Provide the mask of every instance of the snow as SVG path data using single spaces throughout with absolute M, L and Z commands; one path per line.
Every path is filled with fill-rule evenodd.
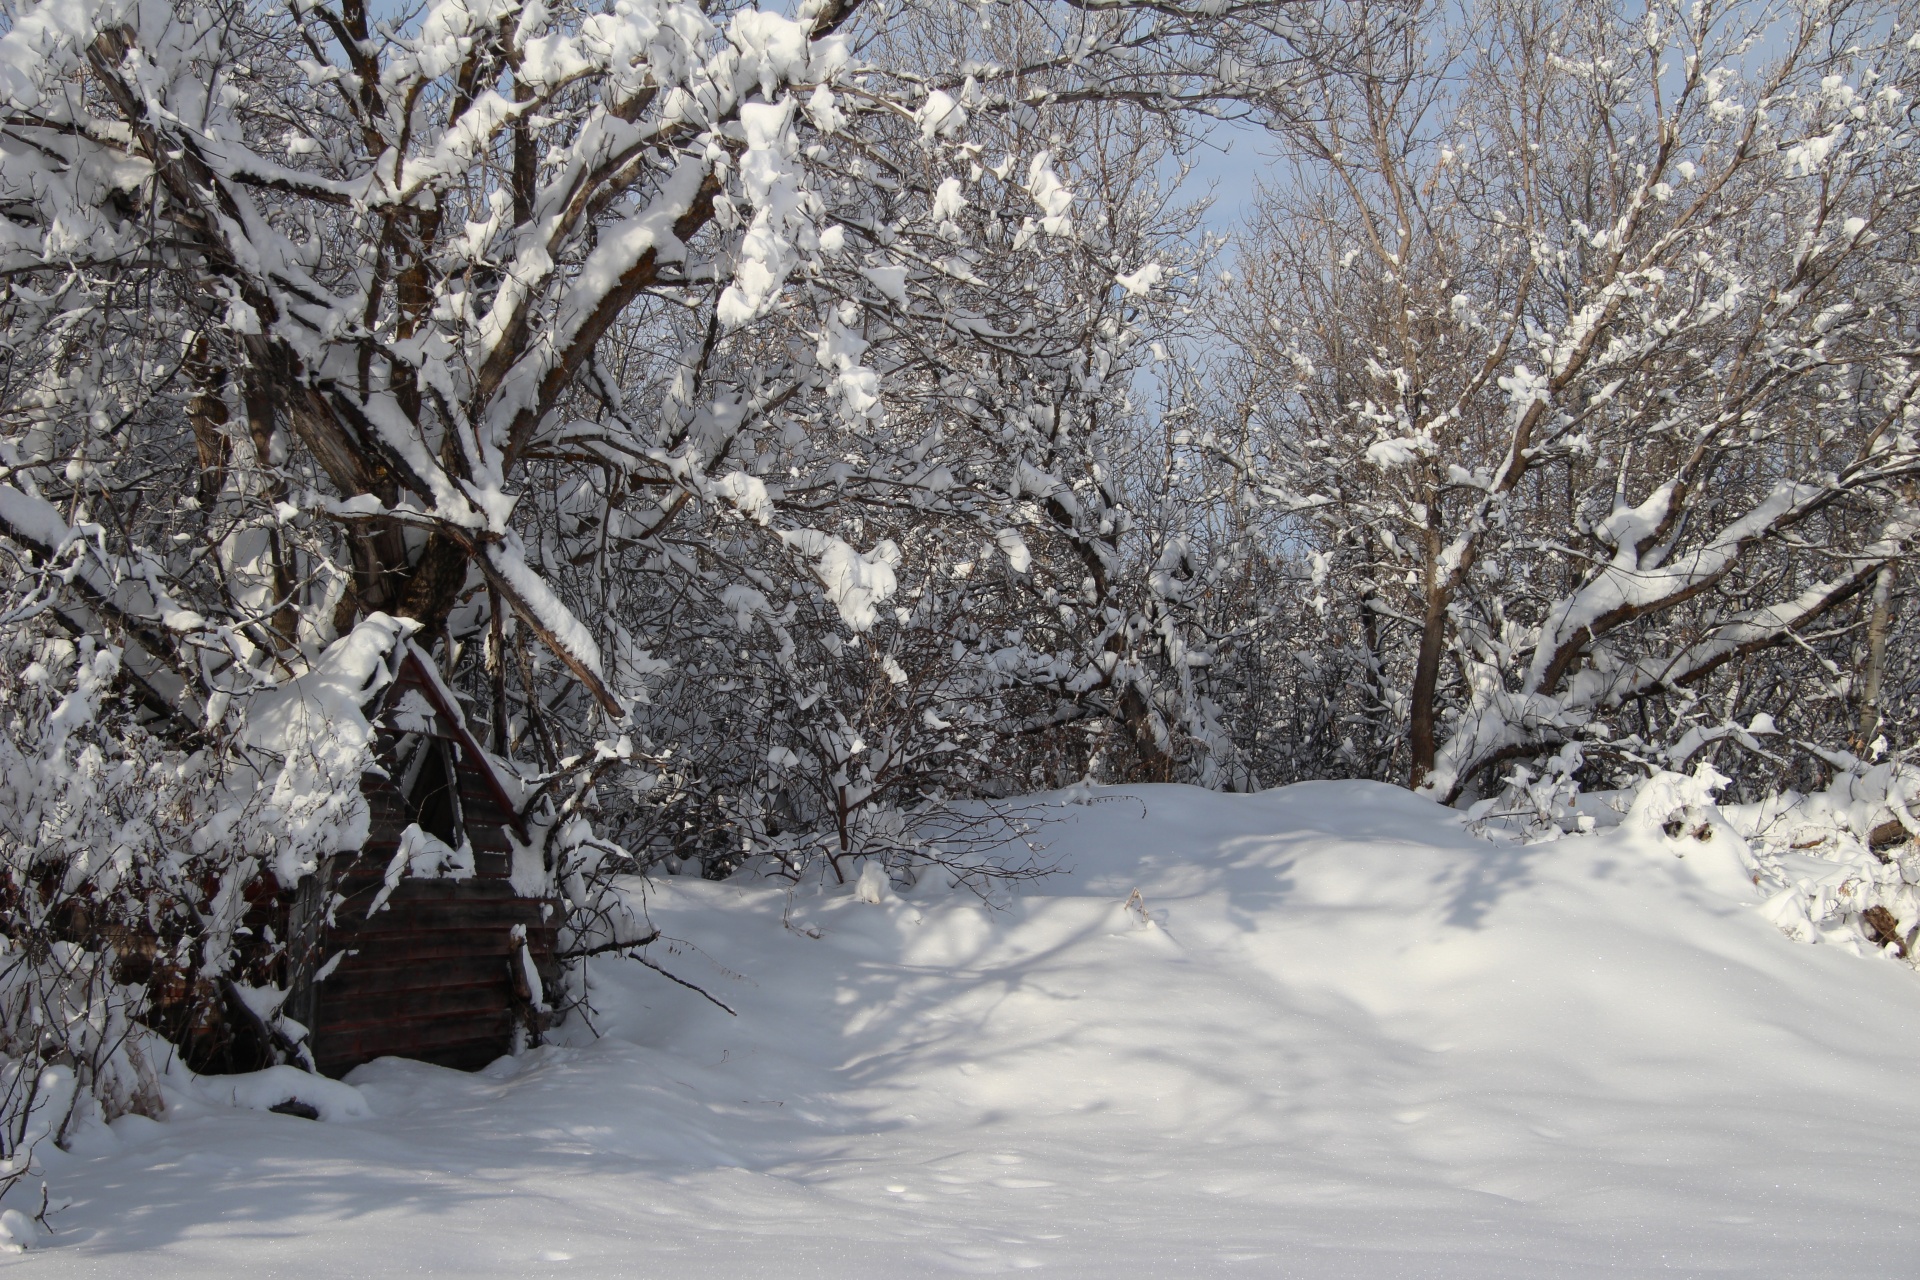
M 272 869 L 281 884 L 293 884 L 313 870 L 321 856 L 362 846 L 367 838 L 369 812 L 360 788 L 360 776 L 372 763 L 373 730 L 364 710 L 392 678 L 392 651 L 418 627 L 414 622 L 374 612 L 326 650 L 310 673 L 252 697 L 247 706 L 245 741 L 277 763 L 268 800 L 274 822 L 285 838 L 276 849 Z
M 7 1252 L 20 1252 L 32 1246 L 37 1240 L 39 1234 L 32 1221 L 26 1214 L 16 1209 L 0 1210 L 0 1250 Z
M 841 400 L 844 417 L 853 422 L 882 416 L 878 373 L 860 362 L 869 345 L 853 328 L 862 319 L 859 305 L 844 301 L 828 315 L 816 346 L 815 357 L 822 368 L 833 371 L 828 388 Z M 831 246 L 823 236 L 822 249 L 829 252 L 839 252 L 842 237 L 834 236 Z M 828 233 L 839 232 L 841 228 L 830 228 Z
M 951 95 L 939 90 L 932 90 L 916 115 L 923 138 L 930 141 L 936 136 L 957 136 L 968 122 L 968 113 Z
M 53 507 L 42 499 L 29 495 L 10 485 L 0 485 L 0 520 L 17 535 L 40 544 L 51 554 L 64 549 L 70 541 L 83 535 L 74 530 Z
M 871 551 L 862 553 L 843 540 L 817 529 L 782 530 L 780 536 L 788 545 L 814 560 L 813 571 L 845 625 L 855 633 L 870 630 L 878 619 L 877 609 L 897 590 L 896 568 L 902 557 L 898 547 L 890 538 L 879 541 Z
M 1030 1271 L 1059 1276 L 1570 1277 L 1605 1274 L 1892 1275 L 1908 1271 L 1920 1214 L 1897 1175 L 1920 1130 L 1909 1052 L 1920 1031 L 1920 981 L 1904 965 L 1789 941 L 1742 888 L 1730 840 L 1668 839 L 1644 821 L 1537 846 L 1491 843 L 1466 834 L 1457 814 L 1385 786 L 1319 782 L 1246 797 L 1174 787 L 1086 789 L 1046 811 L 1046 856 L 1068 867 L 994 909 L 942 884 L 811 888 L 668 877 L 649 887 L 654 961 L 738 1008 L 738 1019 L 643 968 L 611 959 L 591 969 L 598 1041 L 582 1031 L 471 1076 L 390 1058 L 356 1071 L 349 1082 L 368 1119 L 328 1123 L 213 1105 L 204 1090 L 171 1090 L 167 1123 L 125 1118 L 50 1161 L 60 1211 L 31 1261 L 37 1276 L 454 1275 L 893 1277 Z M 237 1088 L 258 1106 L 279 1084 Z
M 764 480 L 741 471 L 732 471 L 713 484 L 715 493 L 757 524 L 766 525 L 771 519 L 774 508 Z
M 806 23 L 771 13 L 750 11 L 735 15 L 726 28 L 727 38 L 741 53 L 741 70 L 748 79 L 757 82 L 761 92 L 771 97 L 782 83 L 808 76 L 810 50 Z
M 464 842 L 456 849 L 415 824 L 409 824 L 403 831 L 383 876 L 383 883 L 365 912 L 369 919 L 384 908 L 404 877 L 410 875 L 417 878 L 459 880 L 471 879 L 475 873 L 475 857 L 470 845 Z
M 860 271 L 882 294 L 897 305 L 904 307 L 910 305 L 910 296 L 906 290 L 907 271 L 905 266 L 893 265 L 862 267 Z
M 793 99 L 784 97 L 779 104 L 746 104 L 738 110 L 748 148 L 738 161 L 743 190 L 756 212 L 748 232 L 742 240 L 731 283 L 716 306 L 720 323 L 730 328 L 746 324 L 773 305 L 795 263 L 793 235 L 797 227 L 809 224 L 791 161 Z
M 520 597 L 522 601 L 568 652 L 596 676 L 602 673 L 601 653 L 597 641 L 541 576 L 526 563 L 524 543 L 516 533 L 510 532 L 500 542 L 488 544 L 486 553 L 491 564 Z
M 128 5 L 117 0 L 107 3 L 75 3 L 71 0 L 44 0 L 14 11 L 9 30 L 0 35 L 0 99 L 19 110 L 30 111 L 45 102 L 43 86 L 57 82 L 79 60 L 75 53 L 89 44 L 97 31 L 120 20 Z
M 1002 528 L 995 535 L 997 545 L 1008 560 L 1009 566 L 1015 573 L 1026 573 L 1032 566 L 1032 554 L 1024 539 L 1015 528 Z
M 1604 619 L 1654 607 L 1661 601 L 1678 599 L 1728 574 L 1752 542 L 1778 529 L 1828 494 L 1819 486 L 1781 481 L 1745 514 L 1727 524 L 1702 545 L 1664 562 L 1642 549 L 1666 517 L 1673 484 L 1661 485 L 1641 507 L 1618 509 L 1595 529 L 1595 537 L 1616 547 L 1614 558 L 1581 586 L 1555 604 L 1541 630 L 1527 679 L 1529 692 L 1548 693 L 1544 680 L 1565 647 Z M 1740 624 L 1753 619 L 1733 619 L 1719 629 L 1724 633 L 1744 632 Z
M 937 190 L 931 209 L 931 216 L 936 219 L 957 219 L 967 205 L 961 182 L 956 178 L 949 177 L 942 180 Z
M 1064 235 L 1069 233 L 1071 226 L 1069 215 L 1073 197 L 1051 166 L 1051 153 L 1044 151 L 1036 155 L 1030 163 L 1026 189 L 1047 216 L 1042 221 L 1042 227 L 1051 235 Z
M 1164 268 L 1158 262 L 1149 262 L 1130 274 L 1116 276 L 1116 283 L 1123 287 L 1130 296 L 1145 296 L 1160 282 L 1164 274 Z
M 1367 460 L 1384 471 L 1408 465 L 1433 451 L 1433 442 L 1430 437 L 1412 436 L 1378 440 L 1369 445 L 1365 453 Z
M 321 1121 L 340 1122 L 369 1119 L 372 1114 L 361 1092 L 348 1083 L 332 1080 L 289 1066 L 278 1066 L 259 1071 L 227 1076 L 195 1076 L 177 1070 L 171 1078 L 201 1102 L 263 1113 L 288 1102 L 304 1103 L 318 1112 Z

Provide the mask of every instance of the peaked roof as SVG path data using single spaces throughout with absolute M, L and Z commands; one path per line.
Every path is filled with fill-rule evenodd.
M 518 778 L 482 747 L 467 725 L 456 697 L 443 681 L 432 658 L 410 637 L 394 648 L 399 660 L 392 669 L 392 677 L 380 694 L 376 722 L 390 722 L 408 693 L 416 691 L 424 693 L 438 720 L 437 735 L 458 741 L 466 758 L 474 762 L 492 795 L 523 841 L 527 838 L 526 823 L 517 798 L 522 789 Z
M 357 848 L 365 839 L 364 813 L 357 816 L 352 805 L 315 803 L 310 798 L 358 787 L 377 727 L 393 730 L 410 717 L 417 729 L 460 743 L 479 772 L 488 791 L 523 840 L 528 837 L 520 799 L 526 791 L 510 767 L 485 751 L 466 724 L 459 702 L 443 681 L 430 655 L 411 639 L 419 624 L 375 611 L 327 647 L 304 675 L 248 696 L 243 740 L 262 755 L 263 776 L 275 774 L 274 794 L 305 839 L 340 840 L 335 849 Z

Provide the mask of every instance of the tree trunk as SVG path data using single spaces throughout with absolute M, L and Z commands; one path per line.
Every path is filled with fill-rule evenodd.
M 1856 745 L 1863 751 L 1868 750 L 1877 735 L 1880 718 L 1880 697 L 1890 630 L 1890 605 L 1895 573 L 1893 566 L 1889 564 L 1881 567 L 1876 577 L 1868 626 L 1868 651 L 1865 670 L 1862 674 L 1862 687 Z
M 1409 787 L 1419 788 L 1431 773 L 1437 757 L 1437 684 L 1446 637 L 1448 592 L 1438 564 L 1440 541 L 1433 524 L 1430 504 L 1424 571 L 1424 606 L 1420 644 L 1410 702 L 1410 754 Z
M 1410 761 L 1409 786 L 1416 788 L 1423 784 L 1432 770 L 1437 758 L 1436 712 L 1437 708 L 1437 682 L 1445 640 L 1446 606 L 1438 591 L 1429 590 L 1423 623 L 1420 647 L 1411 696 L 1410 725 Z

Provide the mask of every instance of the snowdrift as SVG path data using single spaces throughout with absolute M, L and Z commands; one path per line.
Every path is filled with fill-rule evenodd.
M 1906 1169 L 1920 1126 L 1911 1062 L 1920 1038 L 1920 978 L 1884 957 L 1792 942 L 1767 917 L 1734 841 L 1622 828 L 1541 845 L 1499 845 L 1468 834 L 1457 814 L 1386 786 L 1324 783 L 1238 797 L 1174 787 L 1096 790 L 1039 832 L 1064 870 L 994 909 L 939 885 L 806 890 L 672 878 L 644 889 L 662 939 L 650 956 L 740 1010 L 738 1019 L 636 965 L 592 968 L 596 1028 L 471 1076 L 389 1058 L 351 1076 L 369 1115 L 315 1122 L 177 1093 L 166 1124 L 127 1117 L 55 1161 L 58 1235 L 14 1262 L 41 1276 L 788 1276 L 881 1277 L 1032 1270 L 1059 1276 L 1550 1277 L 1660 1273 L 1800 1276 L 1908 1274 L 1920 1225 Z

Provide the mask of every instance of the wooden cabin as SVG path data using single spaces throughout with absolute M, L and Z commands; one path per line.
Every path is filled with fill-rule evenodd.
M 280 1013 L 307 1028 L 305 1048 L 315 1069 L 334 1077 L 382 1055 L 398 1055 L 471 1071 L 516 1048 L 543 1030 L 546 1009 L 540 988 L 559 977 L 554 952 L 561 907 L 545 894 L 543 873 L 515 875 L 515 842 L 526 860 L 528 832 L 516 805 L 518 782 L 480 748 L 428 655 L 409 639 L 394 650 L 391 679 L 364 711 L 375 730 L 375 755 L 385 774 L 367 773 L 360 784 L 372 812 L 368 840 L 358 852 L 335 854 L 293 891 L 261 904 L 288 939 L 287 998 Z M 412 825 L 454 851 L 471 851 L 471 872 L 454 878 L 402 875 L 380 901 L 404 833 Z

